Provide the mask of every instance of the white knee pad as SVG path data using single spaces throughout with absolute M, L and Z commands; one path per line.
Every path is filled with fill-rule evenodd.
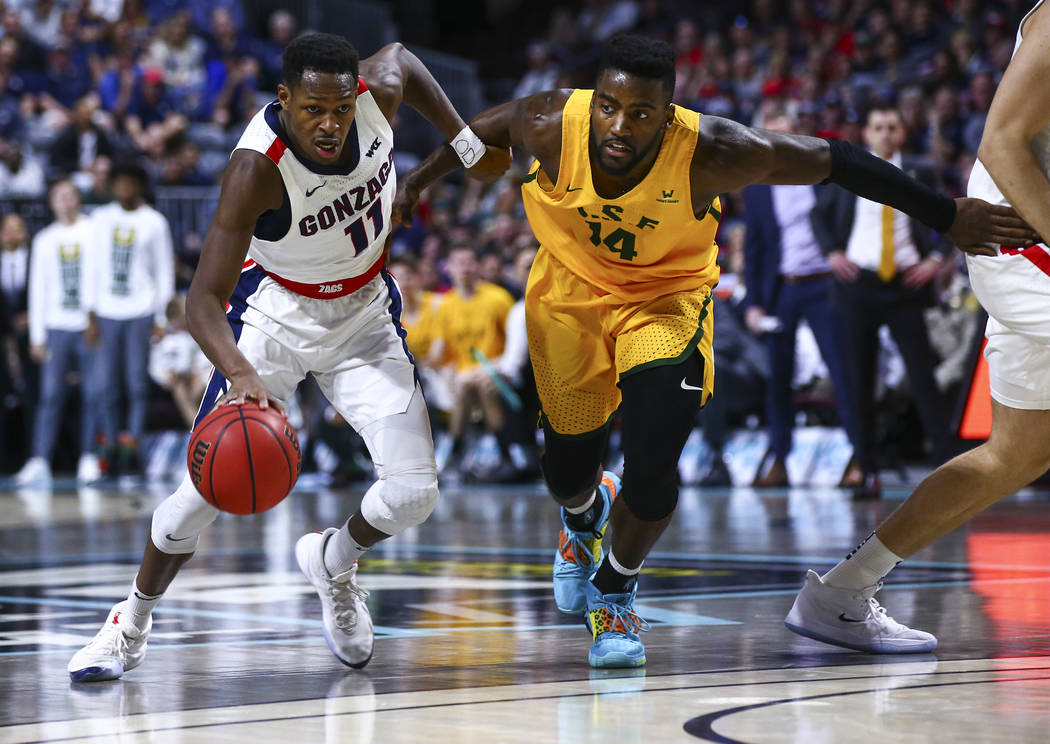
M 151 537 L 155 546 L 164 553 L 173 554 L 188 554 L 196 550 L 200 532 L 215 520 L 220 511 L 205 500 L 196 489 L 187 475 L 174 493 L 162 502 L 154 512 L 151 529 Z
M 439 494 L 437 476 L 431 459 L 405 467 L 395 473 L 386 473 L 366 491 L 361 506 L 361 514 L 370 525 L 389 535 L 395 535 L 426 520 L 437 505 Z

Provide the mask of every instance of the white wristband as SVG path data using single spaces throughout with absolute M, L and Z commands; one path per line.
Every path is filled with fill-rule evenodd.
M 486 146 L 467 124 L 452 140 L 450 144 L 463 164 L 465 168 L 471 168 L 482 158 L 486 151 Z

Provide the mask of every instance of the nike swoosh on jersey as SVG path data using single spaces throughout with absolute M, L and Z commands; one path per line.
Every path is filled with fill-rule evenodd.
M 566 193 L 575 191 L 582 190 L 583 187 L 572 188 L 571 186 L 567 186 Z
M 318 190 L 326 185 L 327 181 L 325 180 L 324 182 L 312 189 L 310 189 L 305 192 L 305 196 L 308 198 Z
M 686 380 L 684 377 L 681 382 L 681 388 L 684 390 L 698 391 L 702 391 L 702 387 L 698 387 L 687 384 Z
M 193 536 L 189 536 L 178 538 L 172 536 L 171 533 L 167 533 L 165 536 L 166 539 L 174 542 L 186 540 Z

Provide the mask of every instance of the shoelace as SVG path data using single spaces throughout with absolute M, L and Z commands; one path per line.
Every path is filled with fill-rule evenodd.
M 895 619 L 888 615 L 887 611 L 878 601 L 874 596 L 883 586 L 883 582 L 880 581 L 875 587 L 854 596 L 854 598 L 867 604 L 868 613 L 871 618 L 877 625 L 882 626 L 892 631 L 896 631 L 905 627 L 898 623 Z
M 584 543 L 579 533 L 569 530 L 565 530 L 567 541 L 561 551 L 563 556 L 567 560 L 571 560 L 567 552 L 571 554 L 576 563 L 590 564 L 594 562 L 593 557 L 589 550 Z
M 129 639 L 118 625 L 114 628 L 106 628 L 110 632 L 97 634 L 88 644 L 85 650 L 102 651 L 108 655 L 123 656 L 126 652 L 131 639 Z
M 632 610 L 619 605 L 610 603 L 604 608 L 607 613 L 612 616 L 612 620 L 609 625 L 610 630 L 605 632 L 624 632 L 615 630 L 617 620 L 631 633 L 645 632 L 651 630 L 651 625 Z
M 369 595 L 367 591 L 359 587 L 351 580 L 344 582 L 336 582 L 328 580 L 326 590 L 333 603 L 333 615 L 337 628 L 346 633 L 350 633 L 355 629 L 357 621 L 357 611 L 353 600 L 357 596 L 363 603 Z

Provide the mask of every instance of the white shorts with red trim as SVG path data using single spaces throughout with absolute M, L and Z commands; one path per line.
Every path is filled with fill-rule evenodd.
M 989 315 L 986 331 L 987 342 L 985 354 L 988 363 L 992 398 L 1011 408 L 1026 410 L 1050 410 L 1050 250 L 1045 244 L 1021 249 L 1001 248 L 997 256 L 966 256 L 971 284 L 977 298 Z
M 402 299 L 394 279 L 383 270 L 354 293 L 331 299 L 317 299 L 296 294 L 267 275 L 259 266 L 246 266 L 230 301 L 227 316 L 241 352 L 257 371 L 270 393 L 286 402 L 307 373 L 313 373 L 323 393 L 340 415 L 358 430 L 382 418 L 407 411 L 416 386 L 415 364 L 405 345 L 401 319 Z M 224 377 L 214 370 L 202 402 L 198 420 L 211 410 L 229 386 Z

